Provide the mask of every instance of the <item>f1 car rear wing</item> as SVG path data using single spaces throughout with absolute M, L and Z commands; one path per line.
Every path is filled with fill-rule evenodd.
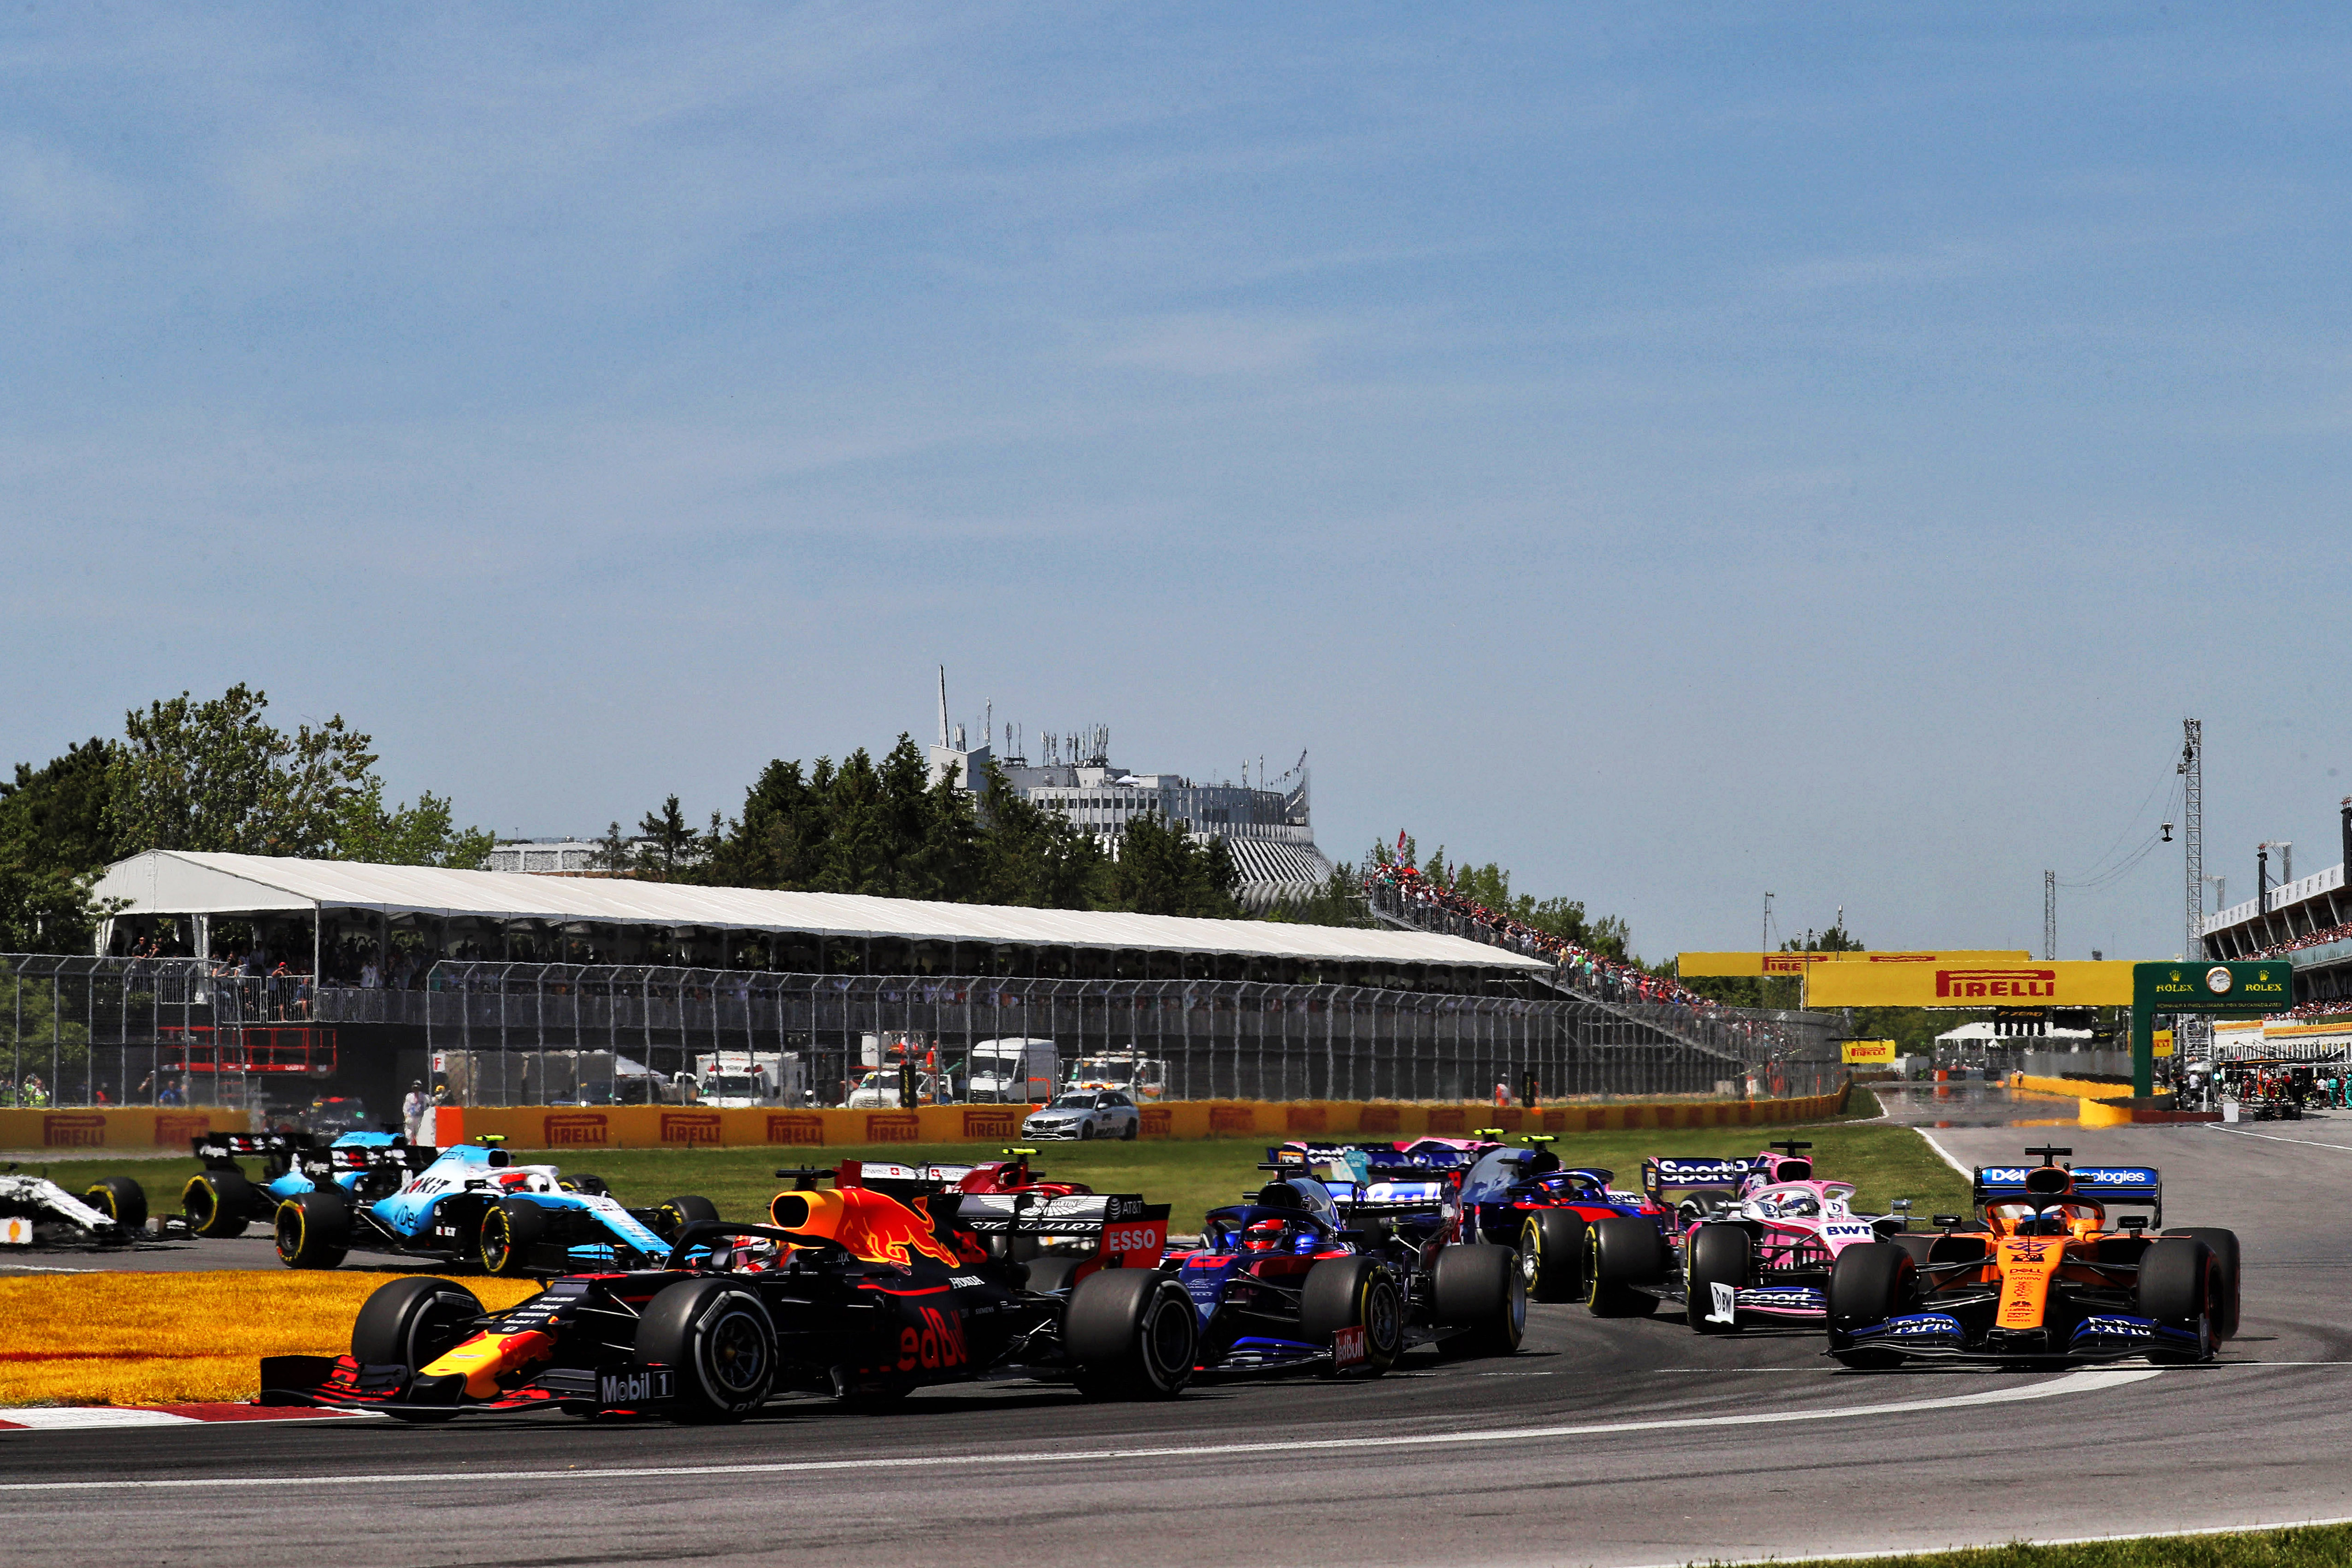
M 1026 1192 L 950 1194 L 956 1207 L 950 1223 L 981 1237 L 1027 1236 L 1060 1242 L 1094 1242 L 1093 1256 L 1124 1268 L 1158 1268 L 1166 1250 L 1171 1205 L 1149 1204 L 1139 1194 L 1079 1194 L 1054 1197 Z
M 1645 1156 L 1642 1170 L 1643 1191 L 1654 1200 L 1665 1191 L 1710 1190 L 1736 1191 L 1760 1170 L 1755 1158 L 1689 1157 Z
M 2152 1207 L 2156 1227 L 2162 1229 L 2162 1184 L 2156 1168 L 2075 1166 L 2070 1171 L 2074 1195 L 2103 1205 L 2129 1205 Z M 2050 1194 L 2033 1192 L 2028 1185 L 2028 1173 L 2046 1167 L 2019 1166 L 1977 1167 L 1972 1184 L 1972 1199 L 1978 1206 Z
M 1391 1146 L 1293 1143 L 1267 1149 L 1267 1162 L 1258 1167 L 1282 1177 L 1307 1176 L 1318 1180 L 1338 1207 L 1350 1215 L 1375 1218 L 1425 1215 L 1443 1210 L 1458 1191 L 1462 1171 L 1453 1166 L 1417 1163 L 1410 1155 Z M 1256 1192 L 1243 1194 L 1244 1202 L 1255 1201 Z

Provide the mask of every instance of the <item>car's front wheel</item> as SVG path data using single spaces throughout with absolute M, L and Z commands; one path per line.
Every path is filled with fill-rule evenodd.
M 1402 1297 L 1389 1270 L 1372 1258 L 1358 1256 L 1318 1260 L 1307 1274 L 1300 1294 L 1300 1338 L 1318 1346 L 1332 1340 L 1340 1329 L 1353 1327 L 1362 1330 L 1365 1369 L 1376 1376 L 1391 1369 L 1403 1347 L 1403 1311 Z
M 676 1371 L 677 1408 L 683 1420 L 710 1423 L 739 1421 L 767 1401 L 776 1379 L 776 1336 L 772 1320 L 758 1295 L 726 1279 L 707 1277 L 675 1283 L 656 1292 L 645 1310 L 635 1337 L 634 1358 L 640 1363 L 667 1365 Z
M 1567 1210 L 1547 1209 L 1531 1213 L 1523 1226 L 1518 1245 L 1522 1272 L 1529 1297 L 1541 1302 L 1575 1301 L 1582 1291 L 1581 1268 L 1586 1248 L 1585 1223 L 1580 1215 Z

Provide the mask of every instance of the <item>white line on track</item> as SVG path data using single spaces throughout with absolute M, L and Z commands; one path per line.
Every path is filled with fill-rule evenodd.
M 1929 1133 L 1923 1130 L 1913 1129 L 1950 1168 L 1973 1182 L 1974 1173 L 1971 1168 L 1961 1163 Z
M 1122 1462 L 1283 1453 L 1418 1448 L 1864 1417 L 2021 1402 L 2115 1387 L 2164 1375 L 2157 1370 L 2083 1370 L 2040 1384 L 1968 1394 L 1828 1408 L 1403 1436 L 1009 1453 L 995 1451 L 961 1456 L 963 1459 L 1013 1466 L 1064 1462 Z M 299 1480 L 306 1485 L 395 1486 L 431 1482 L 503 1486 L 520 1480 L 558 1481 L 717 1476 L 781 1475 L 904 1468 L 904 1455 L 866 1458 L 767 1463 L 522 1470 L 504 1468 L 439 1472 L 94 1480 L 0 1483 L 0 1494 L 251 1489 Z M 936 1462 L 957 1463 L 957 1456 L 931 1456 Z
M 2238 1128 L 2206 1122 L 2205 1127 L 2210 1131 L 2290 1144 L 2301 1147 L 2333 1149 L 2352 1152 L 2352 1145 L 2323 1142 L 2310 1140 L 2292 1139 L 2250 1131 Z

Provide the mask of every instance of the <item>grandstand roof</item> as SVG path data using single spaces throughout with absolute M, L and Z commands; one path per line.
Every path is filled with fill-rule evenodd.
M 1517 952 L 1446 935 L 1256 921 L 908 900 L 856 895 L 796 892 L 226 854 L 158 850 L 141 854 L 110 867 L 93 891 L 101 900 L 126 900 L 121 913 L 231 915 L 345 910 L 448 918 L 740 930 L 864 938 L 1215 953 L 1264 957 L 1535 970 L 1549 966 Z

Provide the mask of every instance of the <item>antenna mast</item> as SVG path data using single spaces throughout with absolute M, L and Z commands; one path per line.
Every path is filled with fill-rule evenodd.
M 2055 957 L 2057 921 L 2057 897 L 2056 881 L 2053 870 L 2044 870 L 2043 952 L 2044 962 L 2053 962 Z
M 2204 878 L 2201 856 L 2201 721 L 2193 717 L 2183 720 L 2184 738 L 2182 759 L 2177 770 L 2183 780 L 2183 833 L 2186 866 L 2186 940 L 2183 957 L 2194 961 L 2203 956 L 2202 937 Z
M 946 685 L 943 663 L 939 668 L 938 744 L 942 749 L 949 748 L 950 737 Z

